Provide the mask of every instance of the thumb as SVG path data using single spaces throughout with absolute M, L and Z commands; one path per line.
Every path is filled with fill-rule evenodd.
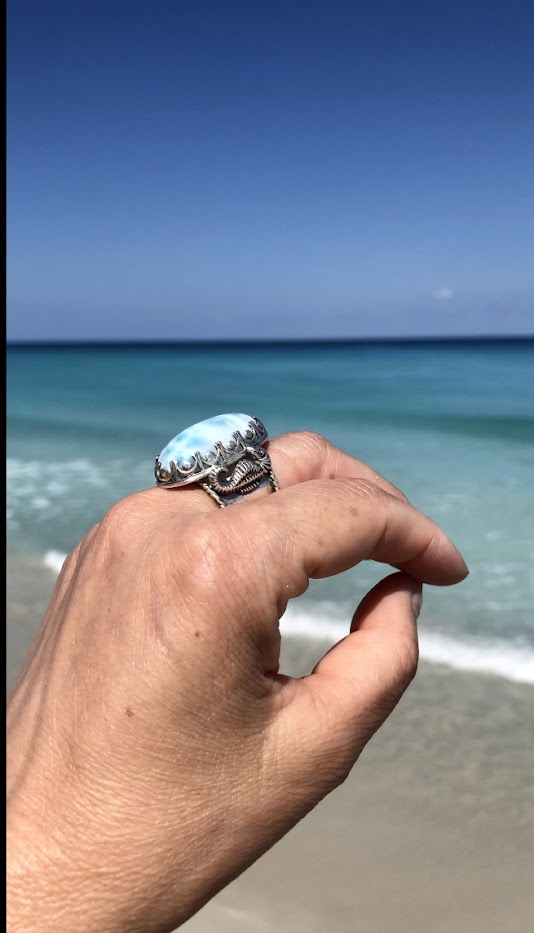
M 320 660 L 311 674 L 298 681 L 290 703 L 284 711 L 287 733 L 294 735 L 300 751 L 294 760 L 297 767 L 311 766 L 318 778 L 323 773 L 333 787 L 346 777 L 365 745 L 390 714 L 413 678 L 417 669 L 418 649 L 416 621 L 420 611 L 422 599 L 421 585 L 404 573 L 396 573 L 384 579 L 367 594 L 354 615 L 350 633 Z

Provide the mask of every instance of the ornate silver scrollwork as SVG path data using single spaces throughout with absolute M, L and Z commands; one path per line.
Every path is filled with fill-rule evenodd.
M 157 485 L 170 487 L 197 482 L 211 474 L 214 469 L 224 469 L 240 460 L 245 456 L 247 451 L 262 451 L 261 444 L 267 440 L 267 432 L 262 422 L 256 418 L 251 418 L 246 429 L 242 434 L 239 430 L 232 432 L 231 439 L 224 444 L 218 441 L 214 444 L 213 449 L 202 452 L 198 450 L 185 461 L 178 463 L 172 460 L 165 467 L 156 457 L 155 466 L 155 476 Z
M 211 471 L 202 487 L 223 507 L 254 491 L 262 486 L 270 485 L 274 492 L 279 488 L 271 467 L 270 457 L 264 449 L 246 447 L 242 459 L 238 460 L 231 468 L 219 467 Z

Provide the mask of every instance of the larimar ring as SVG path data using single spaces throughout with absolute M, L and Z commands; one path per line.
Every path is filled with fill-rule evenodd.
M 275 492 L 279 488 L 271 466 L 270 458 L 263 446 L 269 436 L 260 419 L 241 413 L 230 413 L 216 416 L 191 426 L 174 437 L 161 452 L 155 463 L 156 485 L 168 488 L 179 487 L 197 483 L 222 507 L 235 503 L 253 491 L 268 486 Z

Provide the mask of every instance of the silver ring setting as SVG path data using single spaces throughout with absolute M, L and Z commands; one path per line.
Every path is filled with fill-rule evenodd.
M 167 488 L 174 488 L 198 483 L 221 508 L 236 503 L 255 490 L 269 486 L 275 492 L 279 488 L 271 466 L 270 458 L 263 445 L 269 437 L 263 424 L 258 418 L 241 413 L 230 413 L 213 417 L 193 425 L 178 434 L 169 442 L 156 459 L 155 468 L 156 485 Z

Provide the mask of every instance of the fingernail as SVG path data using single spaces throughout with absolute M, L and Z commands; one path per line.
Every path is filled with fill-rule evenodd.
M 411 597 L 413 613 L 416 621 L 420 614 L 422 606 L 422 589 L 418 592 L 414 592 Z
M 461 559 L 463 564 L 464 574 L 464 580 L 469 574 L 469 567 L 468 567 L 466 562 L 462 555 L 460 554 Z

